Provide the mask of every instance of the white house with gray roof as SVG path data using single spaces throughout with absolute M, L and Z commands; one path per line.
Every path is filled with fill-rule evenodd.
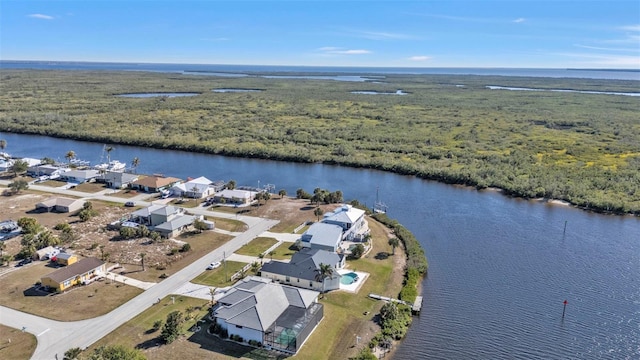
M 107 187 L 118 189 L 125 188 L 129 186 L 135 181 L 139 179 L 139 175 L 135 174 L 128 173 L 120 171 L 110 171 L 106 173 L 102 177 Z
M 83 183 L 96 178 L 100 175 L 98 170 L 71 170 L 61 174 L 60 176 L 62 180 L 73 183 Z
M 338 225 L 320 222 L 322 223 L 313 223 L 301 237 L 301 243 L 304 248 L 320 249 L 336 253 L 343 238 L 343 228 Z
M 287 286 L 275 283 L 268 279 L 252 276 L 244 279 L 235 284 L 217 303 L 212 310 L 213 317 L 220 328 L 237 341 L 262 345 L 268 348 L 295 354 L 318 324 L 323 319 L 323 307 L 317 300 L 319 292 Z
M 145 208 L 132 212 L 129 218 L 132 223 L 148 226 L 150 230 L 158 232 L 163 237 L 169 238 L 177 235 L 193 224 L 197 217 L 185 214 L 183 209 L 176 206 L 153 204 Z
M 343 229 L 343 239 L 348 240 L 352 240 L 356 239 L 360 240 L 369 232 L 368 227 L 364 218 L 365 211 L 354 207 L 350 205 L 344 205 L 331 212 L 326 213 L 323 218 L 322 223 L 338 225 Z
M 207 197 L 215 193 L 218 188 L 216 186 L 212 181 L 202 175 L 201 177 L 196 178 L 190 180 L 184 183 L 174 185 L 171 189 L 172 195 L 192 198 L 202 198 Z
M 260 272 L 261 276 L 283 284 L 319 291 L 327 291 L 339 289 L 341 276 L 337 270 L 343 268 L 345 264 L 345 255 L 318 249 L 305 248 L 294 254 L 289 262 L 273 261 L 263 264 Z M 331 273 L 324 278 L 320 277 L 320 264 L 331 265 Z

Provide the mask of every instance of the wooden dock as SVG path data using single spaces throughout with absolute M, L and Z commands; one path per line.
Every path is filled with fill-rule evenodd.
M 412 306 L 413 304 L 406 302 L 402 300 L 397 299 L 371 293 L 370 292 L 369 297 L 379 300 L 382 300 L 390 302 L 394 302 L 406 305 L 408 306 Z
M 422 296 L 417 296 L 415 301 L 413 305 L 412 306 L 412 312 L 413 314 L 417 314 L 419 315 L 421 310 L 423 298 Z

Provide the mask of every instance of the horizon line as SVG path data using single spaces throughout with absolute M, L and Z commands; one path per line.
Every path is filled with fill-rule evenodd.
M 400 66 L 346 65 L 305 65 L 283 64 L 273 65 L 275 64 L 246 64 L 238 63 L 234 64 L 212 63 L 166 62 L 128 61 L 98 61 L 76 60 L 39 60 L 17 59 L 0 59 L 0 62 L 47 63 L 45 62 L 60 63 L 84 63 L 107 64 L 117 64 L 142 65 L 146 64 L 157 65 L 192 65 L 215 66 L 256 66 L 279 67 L 309 67 L 344 68 L 391 68 L 422 69 L 523 69 L 564 70 L 599 71 L 609 71 L 640 72 L 640 68 L 619 68 L 605 67 L 601 68 L 591 67 L 586 68 L 572 67 L 527 67 L 493 66 Z

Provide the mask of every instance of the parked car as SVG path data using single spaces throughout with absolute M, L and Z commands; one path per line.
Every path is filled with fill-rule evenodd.
M 126 207 L 134 207 L 135 205 L 136 204 L 132 201 L 127 201 L 125 204 Z
M 221 266 L 221 263 L 219 262 L 214 262 L 210 264 L 207 268 L 207 270 L 212 270 L 217 268 Z
M 32 259 L 28 258 L 21 260 L 16 266 L 16 267 L 20 267 L 24 265 L 28 264 L 32 262 Z

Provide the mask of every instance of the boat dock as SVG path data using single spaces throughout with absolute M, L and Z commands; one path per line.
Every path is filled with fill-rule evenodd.
M 423 297 L 421 296 L 417 296 L 415 301 L 416 302 L 412 303 L 397 299 L 371 293 L 370 292 L 369 297 L 374 299 L 386 301 L 390 302 L 394 302 L 406 305 L 411 307 L 412 309 L 412 313 L 415 314 L 419 314 L 421 310 Z
M 413 305 L 412 306 L 412 313 L 415 314 L 419 315 L 421 310 L 423 298 L 422 296 L 417 296 Z

